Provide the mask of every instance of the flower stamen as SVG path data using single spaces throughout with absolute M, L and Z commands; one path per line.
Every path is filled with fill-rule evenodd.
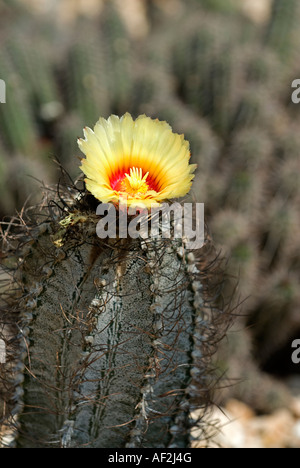
M 149 174 L 149 172 L 147 172 L 143 177 L 142 173 L 142 169 L 133 167 L 134 168 L 130 168 L 130 175 L 126 173 L 125 174 L 124 183 L 125 181 L 127 192 L 134 195 L 138 193 L 145 193 L 148 191 L 149 187 L 146 181 Z

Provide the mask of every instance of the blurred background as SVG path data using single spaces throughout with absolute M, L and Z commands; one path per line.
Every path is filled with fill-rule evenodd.
M 190 142 L 193 161 L 199 165 L 192 193 L 195 200 L 205 203 L 206 219 L 217 248 L 227 257 L 228 293 L 239 280 L 237 293 L 241 306 L 234 311 L 239 316 L 215 359 L 220 375 L 225 374 L 215 397 L 223 412 L 215 411 L 214 417 L 224 423 L 223 433 L 215 436 L 214 443 L 229 447 L 300 447 L 300 365 L 292 362 L 292 341 L 300 338 L 300 234 L 300 105 L 291 103 L 292 81 L 300 76 L 299 60 L 300 56 L 300 3 L 296 0 L 0 0 L 0 78 L 6 82 L 6 104 L 0 104 L 0 219 L 13 215 L 29 199 L 31 203 L 40 199 L 42 184 L 56 183 L 60 174 L 53 160 L 57 157 L 72 176 L 77 178 L 80 153 L 75 142 L 85 126 L 93 126 L 99 117 L 129 112 L 135 117 L 142 113 L 168 121 L 176 132 L 183 133 Z

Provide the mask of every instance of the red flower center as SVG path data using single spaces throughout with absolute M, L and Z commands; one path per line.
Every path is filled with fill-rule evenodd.
M 134 197 L 140 197 L 145 196 L 146 193 L 151 190 L 152 191 L 159 192 L 158 187 L 156 182 L 150 177 L 148 172 L 144 174 L 141 168 L 132 167 L 126 172 L 119 172 L 114 175 L 110 183 L 112 189 L 118 192 L 122 192 Z

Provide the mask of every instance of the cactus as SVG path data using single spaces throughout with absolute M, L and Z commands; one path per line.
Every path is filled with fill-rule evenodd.
M 26 16 L 30 16 L 26 7 L 23 3 L 18 0 L 5 0 L 1 3 L 0 7 L 0 11 L 1 15 L 0 14 L 1 26 L 5 27 L 5 23 L 7 19 L 9 19 L 13 18 L 13 20 L 17 20 L 18 17 L 22 16 L 22 17 Z
M 248 406 L 259 414 L 266 414 L 271 413 L 283 407 L 288 408 L 291 406 L 292 398 L 290 393 L 284 384 L 275 378 L 262 371 L 255 358 L 253 352 L 253 342 L 250 332 L 244 328 L 243 321 L 237 319 L 234 325 L 228 334 L 228 338 L 227 343 L 223 342 L 219 348 L 218 353 L 218 368 L 226 374 L 227 380 L 219 394 L 219 404 L 224 404 L 230 397 L 245 402 Z
M 1 144 L 0 146 L 0 201 L 1 199 L 0 206 L 0 217 L 5 213 L 5 206 L 6 206 L 10 207 L 12 210 L 13 206 L 13 205 L 12 201 L 10 197 L 10 193 L 6 194 L 6 178 L 7 178 L 8 163 L 5 152 Z M 5 205 L 4 207 L 4 205 L 2 201 L 5 196 L 6 195 L 6 200 Z
M 0 122 L 2 130 L 2 137 L 6 145 L 12 150 L 26 154 L 31 154 L 35 147 L 35 143 L 37 138 L 37 130 L 32 111 L 29 104 L 28 95 L 22 86 L 22 81 L 20 77 L 15 71 L 5 53 L 0 54 L 0 63 L 1 75 L 6 83 L 6 89 L 7 101 L 5 105 L 0 107 Z
M 131 95 L 133 91 L 131 44 L 120 16 L 116 10 L 113 2 L 107 2 L 101 23 L 101 30 L 104 40 L 104 47 L 106 59 L 106 69 L 108 84 L 108 89 L 111 99 L 111 107 L 113 112 L 120 114 L 126 112 L 130 105 Z
M 74 166 L 71 162 L 73 157 L 78 151 L 78 147 L 76 143 L 76 139 L 78 136 L 78 130 L 81 126 L 82 120 L 77 112 L 72 113 L 70 111 L 65 118 L 61 120 L 61 125 L 58 126 L 57 131 L 55 142 L 55 154 L 59 155 L 59 159 L 71 176 L 76 176 Z
M 228 98 L 228 82 L 231 71 L 230 62 L 230 56 L 221 53 L 219 64 L 217 66 L 213 57 L 216 50 L 216 38 L 211 30 L 204 29 L 200 32 L 190 34 L 186 43 L 180 43 L 174 48 L 173 71 L 178 77 L 178 88 L 180 93 L 190 106 L 203 115 L 209 115 L 220 132 L 224 127 L 222 109 L 227 108 Z M 225 90 L 225 101 L 222 100 L 222 90 Z M 214 117 L 214 109 L 218 112 Z
M 184 132 L 191 144 L 193 162 L 197 163 L 199 170 L 194 182 L 192 196 L 205 204 L 207 219 L 218 247 L 232 256 L 227 268 L 234 284 L 239 275 L 243 316 L 247 316 L 240 328 L 251 322 L 249 341 L 253 337 L 253 350 L 258 361 L 264 363 L 284 343 L 295 326 L 295 311 L 299 305 L 298 294 L 284 295 L 283 307 L 275 307 L 272 300 L 274 294 L 281 300 L 282 289 L 276 287 L 278 274 L 291 284 L 300 266 L 298 229 L 299 221 L 299 121 L 298 106 L 290 103 L 291 83 L 298 71 L 292 63 L 297 54 L 297 21 L 300 13 L 295 1 L 276 0 L 273 4 L 273 13 L 268 24 L 253 24 L 236 11 L 234 3 L 215 0 L 175 1 L 178 8 L 171 20 L 158 1 L 148 0 L 151 28 L 147 36 L 137 44 L 129 38 L 123 25 L 115 2 L 106 2 L 101 16 L 94 21 L 78 20 L 71 31 L 69 25 L 55 28 L 41 17 L 38 28 L 36 18 L 14 0 L 10 0 L 0 5 L 1 42 L 0 77 L 7 82 L 9 101 L 0 107 L 2 179 L 1 216 L 11 214 L 16 206 L 20 209 L 31 190 L 30 179 L 22 174 L 32 174 L 48 183 L 54 167 L 46 164 L 42 152 L 61 160 L 68 171 L 74 177 L 74 164 L 70 162 L 78 152 L 74 141 L 83 125 L 93 121 L 100 115 L 129 111 L 135 115 L 142 113 L 165 119 L 179 132 Z M 41 121 L 39 103 L 54 99 L 63 104 L 63 113 L 55 122 Z M 48 58 L 41 61 L 43 77 L 38 83 L 28 67 L 36 55 Z M 224 9 L 233 5 L 236 14 L 225 14 Z M 253 386 L 249 385 L 246 401 L 251 401 Z M 226 229 L 230 220 L 237 233 Z M 27 50 L 34 40 L 35 50 Z M 270 316 L 264 317 L 267 308 Z M 263 331 L 259 323 L 265 323 Z
M 232 13 L 236 11 L 238 7 L 238 3 L 234 0 L 229 0 L 228 2 L 224 2 L 221 0 L 194 0 L 195 4 L 200 6 L 205 9 L 211 10 L 215 12 L 224 13 Z
M 291 0 L 287 2 L 283 0 L 273 0 L 272 12 L 269 24 L 266 33 L 265 42 L 268 46 L 273 48 L 277 52 L 281 59 L 285 61 L 294 55 L 295 40 L 295 32 L 299 10 L 299 3 L 295 0 Z
M 250 319 L 244 323 L 251 324 L 255 356 L 260 363 L 264 363 L 280 346 L 285 345 L 295 329 L 294 313 L 297 295 L 285 296 L 284 307 L 268 306 L 269 315 L 265 317 L 266 309 L 260 303 L 273 304 L 271 290 L 266 286 L 274 281 L 279 268 L 288 271 L 293 277 L 299 265 L 297 226 L 299 211 L 296 207 L 299 186 L 297 182 L 299 147 L 296 128 L 293 122 L 297 117 L 294 110 L 293 116 L 281 98 L 286 95 L 291 71 L 281 63 L 279 48 L 269 40 L 262 59 L 261 50 L 261 33 L 257 32 L 257 39 L 252 38 L 250 47 L 242 41 L 243 36 L 238 28 L 230 28 L 224 16 L 218 34 L 213 28 L 218 21 L 207 16 L 207 23 L 201 28 L 192 28 L 196 18 L 190 18 L 180 44 L 174 38 L 173 57 L 173 70 L 177 80 L 177 92 L 186 105 L 209 121 L 212 130 L 220 136 L 224 142 L 219 151 L 218 156 L 195 183 L 196 194 L 206 201 L 206 213 L 211 217 L 210 224 L 217 246 L 230 253 L 227 274 L 240 277 L 238 290 L 241 295 L 241 300 L 245 299 L 242 310 Z M 290 22 L 291 31 L 281 38 L 290 42 L 291 54 L 295 52 L 294 28 L 288 5 L 281 3 L 286 15 L 273 17 L 270 21 L 278 29 L 273 38 L 280 38 L 280 22 Z M 228 32 L 227 42 L 233 43 L 226 53 L 221 54 L 222 48 L 223 26 Z M 227 222 L 233 225 L 242 238 L 233 242 L 232 233 L 226 231 Z M 214 87 L 202 77 L 214 75 L 208 71 L 213 69 L 220 87 Z M 250 221 L 246 235 L 240 220 L 241 213 Z M 227 80 L 224 67 L 227 62 L 228 66 Z M 247 401 L 251 401 L 250 386 Z M 202 21 L 199 14 L 198 25 Z M 299 15 L 295 10 L 295 19 Z M 296 8 L 293 2 L 291 9 Z
M 68 52 L 67 63 L 63 69 L 65 74 L 63 82 L 67 101 L 67 106 L 71 113 L 75 112 L 79 115 L 81 122 L 90 125 L 97 119 L 100 110 L 104 116 L 108 113 L 110 96 L 108 92 L 108 79 L 106 73 L 106 65 L 103 55 L 103 41 L 99 32 L 89 25 L 82 21 L 80 25 L 80 35 L 77 34 Z
M 41 43 L 35 44 L 29 40 L 27 44 L 21 37 L 14 36 L 6 41 L 6 49 L 8 50 L 9 56 L 16 70 L 22 79 L 22 83 L 26 87 L 30 101 L 33 102 L 35 113 L 41 121 L 51 121 L 57 119 L 63 111 L 63 107 L 60 98 L 52 64 L 53 59 L 50 55 L 45 43 Z
M 3 239 L 4 263 L 20 293 L 10 298 L 10 310 L 5 315 L 5 321 L 19 331 L 17 339 L 7 344 L 8 354 L 14 346 L 14 359 L 9 359 L 6 372 L 10 370 L 10 382 L 2 366 L 0 387 L 5 396 L 8 421 L 12 433 L 9 443 L 12 447 L 187 447 L 190 443 L 191 419 L 190 410 L 205 407 L 209 401 L 213 378 L 208 372 L 216 343 L 230 316 L 212 305 L 208 286 L 206 261 L 209 257 L 201 254 L 197 262 L 195 254 L 186 250 L 182 241 L 165 239 L 100 240 L 96 235 L 96 218 L 92 211 L 95 202 L 91 196 L 82 195 L 69 206 L 69 214 L 51 211 L 53 219 L 45 219 L 43 212 L 33 226 L 27 226 L 19 236 L 19 247 L 12 247 L 9 234 Z
M 210 227 L 213 238 L 217 249 L 221 249 L 224 256 L 228 259 L 226 272 L 230 278 L 238 278 L 238 293 L 243 301 L 246 297 L 247 307 L 250 308 L 253 304 L 254 298 L 251 296 L 256 286 L 256 279 L 259 273 L 259 255 L 254 242 L 252 241 L 254 228 L 249 222 L 245 215 L 238 211 L 231 209 L 225 209 L 215 215 L 211 221 Z
M 259 345 L 261 353 L 257 359 L 261 364 L 265 364 L 268 359 L 282 347 L 289 342 L 289 337 L 294 335 L 296 330 L 300 328 L 300 322 L 297 311 L 297 306 L 299 299 L 297 276 L 297 271 L 287 272 L 286 268 L 282 267 L 277 269 L 273 275 L 264 282 L 264 289 L 268 293 L 263 295 L 261 289 L 256 309 L 251 318 L 249 318 L 249 324 L 256 323 L 255 330 L 253 331 L 254 343 Z M 287 316 L 292 317 L 287 321 Z
M 231 31 L 224 27 L 224 23 L 219 19 L 210 21 L 208 26 L 201 18 L 196 17 L 188 22 L 187 29 L 184 34 L 186 41 L 174 42 L 172 54 L 173 72 L 177 78 L 178 92 L 190 107 L 210 121 L 213 130 L 226 140 L 232 130 L 241 111 L 240 107 L 243 106 L 243 114 L 250 115 L 255 109 L 255 93 L 252 94 L 252 99 L 247 102 L 245 92 L 241 98 L 240 93 L 241 70 L 244 60 L 244 54 L 240 52 L 247 48 L 245 39 L 247 36 L 245 32 L 241 31 L 241 27 L 234 23 Z M 235 46 L 238 39 L 239 47 Z M 249 123 L 247 118 L 244 125 Z M 203 23 L 199 29 L 199 22 Z M 244 100 L 243 104 L 238 101 Z

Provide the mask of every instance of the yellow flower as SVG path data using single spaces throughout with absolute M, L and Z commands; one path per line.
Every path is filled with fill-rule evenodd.
M 188 193 L 191 187 L 196 165 L 189 164 L 190 154 L 188 141 L 184 140 L 184 136 L 173 133 L 171 127 L 164 121 L 154 120 L 142 114 L 134 121 L 130 114 L 127 113 L 120 118 L 112 114 L 108 119 L 100 118 L 92 131 L 89 127 L 84 129 L 84 139 L 78 139 L 78 143 L 81 150 L 86 156 L 82 161 L 81 169 L 86 176 L 85 180 L 87 189 L 99 200 L 105 203 L 111 202 L 115 204 L 123 203 L 129 206 L 141 206 L 149 208 L 153 205 L 159 205 L 165 200 L 184 196 Z

